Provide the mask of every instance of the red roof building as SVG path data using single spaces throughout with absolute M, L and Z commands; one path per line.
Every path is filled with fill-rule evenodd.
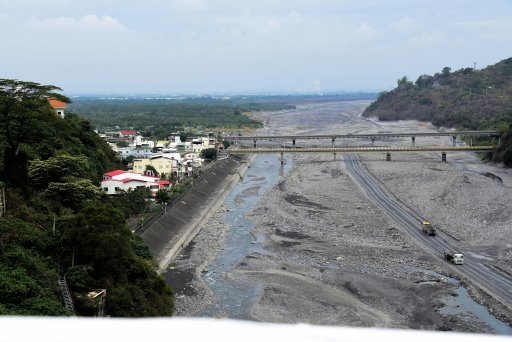
M 122 130 L 119 133 L 121 138 L 122 137 L 132 137 L 136 136 L 137 132 L 134 130 Z
M 127 173 L 126 171 L 122 170 L 114 170 L 109 172 L 108 172 L 104 174 L 104 178 L 110 179 L 115 176 L 117 176 L 121 174 Z
M 55 111 L 57 114 L 63 118 L 64 118 L 65 114 L 64 111 L 68 106 L 68 104 L 64 102 L 54 98 L 49 98 L 48 101 L 51 106 Z
M 138 174 L 121 170 L 114 170 L 104 174 L 101 184 L 102 189 L 108 194 L 111 195 L 139 188 L 148 188 L 152 196 L 155 196 L 159 189 L 169 188 L 171 184 L 169 181 L 160 179 L 160 178 L 152 176 Z

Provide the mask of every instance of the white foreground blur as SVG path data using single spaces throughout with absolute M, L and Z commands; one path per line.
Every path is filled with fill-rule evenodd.
M 489 335 L 391 329 L 369 328 L 359 328 L 316 326 L 304 324 L 273 324 L 223 319 L 188 318 L 121 319 L 22 317 L 1 317 L 0 322 L 0 341 L 69 342 L 93 341 L 98 342 L 127 341 L 161 342 L 168 341 L 197 341 L 248 342 L 291 341 L 295 342 L 332 341 L 358 342 L 362 341 L 395 342 L 403 341 L 412 342 L 440 342 L 444 341 L 457 342 L 512 341 L 512 337 Z

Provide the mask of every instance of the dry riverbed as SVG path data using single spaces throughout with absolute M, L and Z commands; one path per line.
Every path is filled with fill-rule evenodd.
M 252 252 L 240 260 L 229 273 L 223 274 L 226 279 L 248 279 L 261 287 L 261 294 L 248 310 L 250 319 L 267 322 L 305 322 L 315 324 L 388 327 L 471 332 L 490 332 L 489 328 L 471 317 L 459 314 L 443 315 L 439 312 L 448 298 L 455 296 L 458 287 L 444 262 L 418 247 L 415 242 L 365 197 L 349 176 L 340 157 L 335 162 L 332 155 L 295 155 L 292 168 L 282 181 L 265 193 L 247 217 L 254 223 L 253 236 L 264 252 Z M 442 164 L 438 155 L 395 155 L 392 162 L 383 162 L 384 156 L 372 155 L 362 156 L 366 167 L 401 201 L 455 239 L 459 245 L 469 247 L 482 257 L 494 259 L 497 266 L 510 270 L 512 213 L 508 205 L 512 199 L 512 177 L 501 169 L 481 165 L 473 155 L 465 154 L 447 156 L 450 162 L 457 158 L 457 163 Z M 237 209 L 222 206 L 172 266 L 176 293 L 176 314 L 180 316 L 199 316 L 218 299 L 204 281 L 203 275 L 209 272 L 211 264 L 223 249 L 226 236 L 232 228 L 224 223 L 224 212 Z M 363 104 L 341 110 L 335 105 L 325 118 L 324 129 L 340 132 L 366 131 L 427 130 L 432 128 L 413 122 L 383 124 L 357 118 Z M 263 118 L 273 132 L 289 133 L 287 122 L 299 122 L 291 131 L 306 131 L 308 109 L 287 113 L 271 113 Z M 502 318 L 510 315 L 510 310 L 502 307 L 469 285 L 470 292 L 482 303 L 489 305 Z M 500 174 L 502 182 L 484 175 L 486 173 Z M 323 113 L 331 108 L 323 105 L 313 110 Z M 228 311 L 218 313 L 217 317 L 229 317 Z

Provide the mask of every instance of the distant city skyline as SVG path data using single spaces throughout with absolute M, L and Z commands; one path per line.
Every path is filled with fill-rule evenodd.
M 276 93 L 319 93 L 359 91 L 374 92 L 391 89 L 396 86 L 396 80 L 405 75 L 413 82 L 422 74 L 435 74 L 447 66 L 454 70 L 475 66 L 480 69 L 512 56 L 512 2 L 505 0 L 490 0 L 485 2 L 474 0 L 429 1 L 389 0 L 150 0 L 143 1 L 126 0 L 0 0 L 0 28 L 1 48 L 0 78 L 12 78 L 59 86 L 65 94 L 113 94 L 140 95 Z

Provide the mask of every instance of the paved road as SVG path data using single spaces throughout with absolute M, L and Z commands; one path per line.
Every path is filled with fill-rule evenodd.
M 439 235 L 432 237 L 425 235 L 420 228 L 421 224 L 421 217 L 409 209 L 404 207 L 401 203 L 384 189 L 375 178 L 366 169 L 359 161 L 355 155 L 345 154 L 344 158 L 347 169 L 353 177 L 366 193 L 368 197 L 398 224 L 406 230 L 413 239 L 425 249 L 444 260 L 443 255 L 443 251 L 449 250 L 460 251 L 464 254 L 464 265 L 456 265 L 446 262 L 449 267 L 466 278 L 474 283 L 489 294 L 509 307 L 512 307 L 512 278 L 505 274 L 493 268 L 491 263 L 470 256 L 467 250 L 461 250 L 453 244 L 448 242 Z

